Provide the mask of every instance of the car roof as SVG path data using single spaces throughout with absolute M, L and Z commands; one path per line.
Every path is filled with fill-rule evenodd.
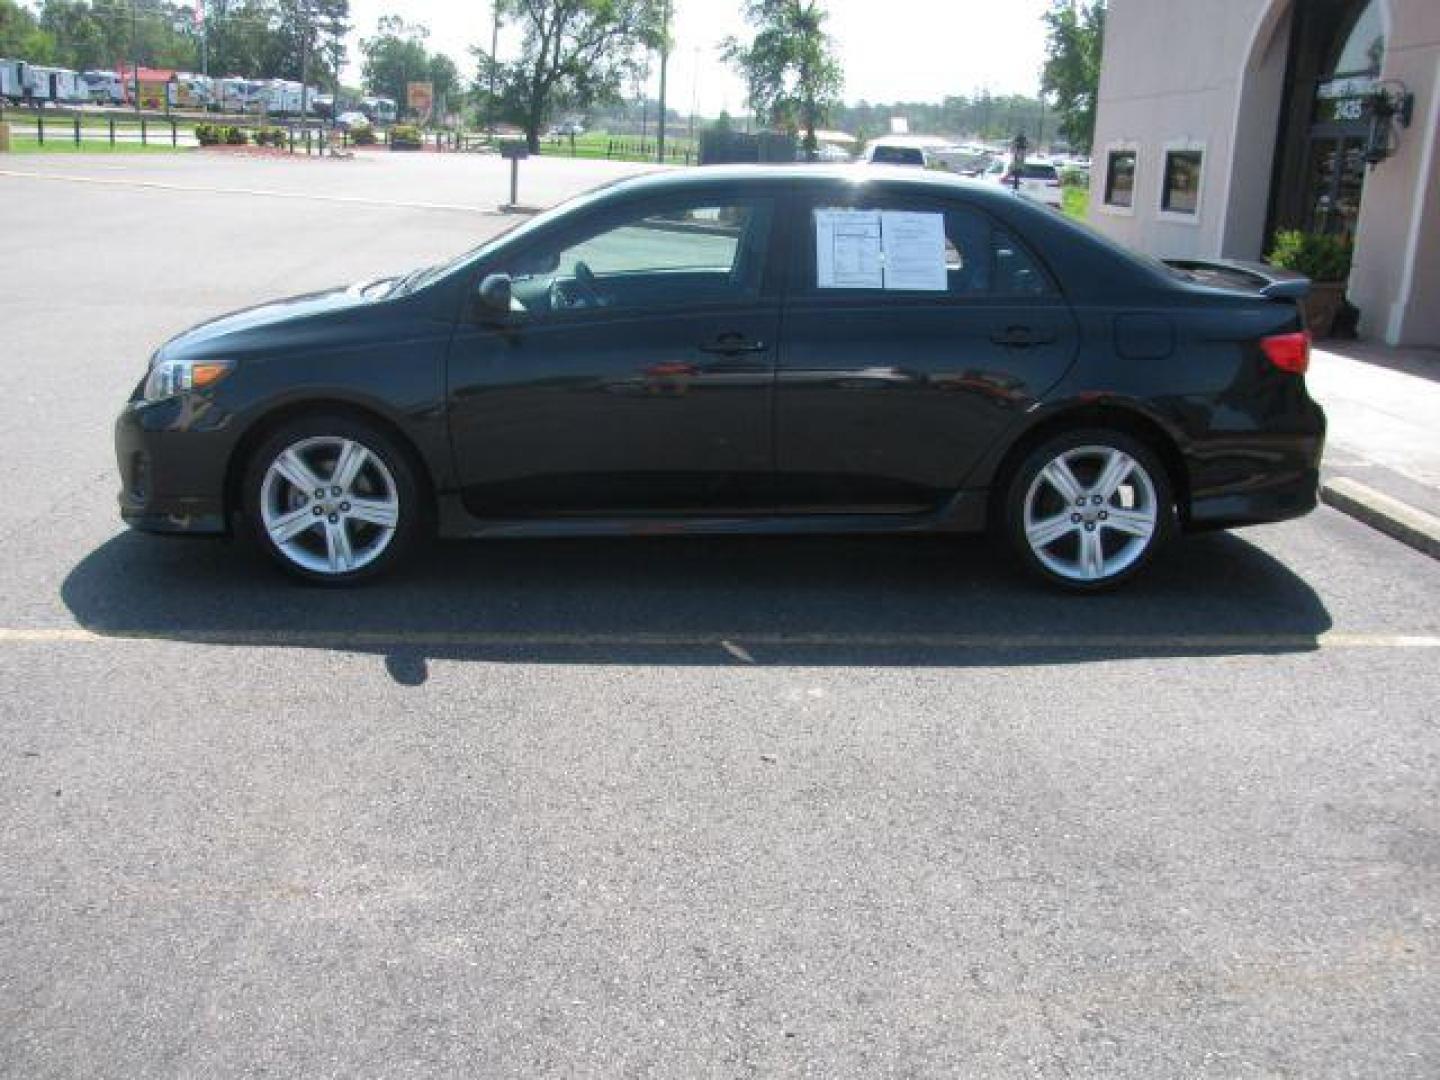
M 903 189 L 923 194 L 946 196 L 961 194 L 978 199 L 995 200 L 1012 198 L 991 185 L 943 171 L 920 171 L 910 167 L 863 163 L 855 164 L 808 163 L 804 164 L 752 164 L 704 166 L 696 168 L 658 170 L 612 183 L 604 189 L 606 195 L 620 196 L 648 192 L 658 194 L 668 191 L 680 191 L 692 186 L 793 184 L 798 187 L 817 184 L 882 186 L 889 192 Z

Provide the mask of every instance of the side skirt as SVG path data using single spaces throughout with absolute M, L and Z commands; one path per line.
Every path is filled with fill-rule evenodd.
M 831 512 L 715 515 L 681 514 L 568 515 L 563 517 L 485 518 L 469 514 L 457 494 L 442 494 L 439 499 L 438 534 L 444 538 L 543 538 L 690 535 L 798 535 L 920 533 L 935 532 L 968 533 L 985 530 L 988 493 L 982 489 L 958 492 L 941 510 L 918 513 Z

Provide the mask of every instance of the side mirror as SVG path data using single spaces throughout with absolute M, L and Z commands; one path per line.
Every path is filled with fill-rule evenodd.
M 512 309 L 512 281 L 509 275 L 497 273 L 486 276 L 479 286 L 478 295 L 481 306 L 488 313 L 497 315 L 502 314 L 508 315 Z

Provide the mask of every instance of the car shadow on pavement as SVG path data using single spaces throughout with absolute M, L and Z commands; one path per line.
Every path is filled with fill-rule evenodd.
M 1316 594 L 1284 565 L 1240 536 L 1224 533 L 1191 537 L 1170 547 L 1145 574 L 1114 594 L 1067 597 L 1021 575 L 985 541 L 970 537 L 663 538 L 549 541 L 443 542 L 429 545 L 395 576 L 370 585 L 341 590 L 291 584 L 244 545 L 218 541 L 179 541 L 123 532 L 75 566 L 62 586 L 62 598 L 81 626 L 97 635 L 253 647 L 317 648 L 383 655 L 396 682 L 421 684 L 433 659 L 526 663 L 585 663 L 944 666 L 1080 663 L 1131 657 L 1276 653 L 1311 650 L 1332 621 Z

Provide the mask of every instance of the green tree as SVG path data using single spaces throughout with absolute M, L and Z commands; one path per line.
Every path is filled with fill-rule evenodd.
M 806 154 L 812 158 L 818 148 L 815 132 L 839 101 L 844 76 L 823 26 L 828 16 L 817 0 L 746 0 L 745 17 L 757 33 L 747 47 L 732 37 L 723 42 L 722 54 L 746 80 L 750 107 L 760 122 L 791 133 L 803 131 Z
M 1042 93 L 1053 99 L 1060 129 L 1073 148 L 1088 153 L 1093 141 L 1103 47 L 1106 0 L 1054 0 L 1052 7 L 1042 16 L 1047 32 L 1046 60 L 1042 70 Z
M 264 36 L 262 68 L 269 77 L 299 80 L 304 72 L 310 85 L 333 85 L 346 58 L 345 38 L 350 31 L 349 0 L 275 0 L 268 13 L 268 32 Z M 310 51 L 307 65 L 303 55 L 307 45 Z
M 477 89 L 486 94 L 492 73 L 495 77 L 498 112 L 523 126 L 531 152 L 539 152 L 543 126 L 560 109 L 580 110 L 616 101 L 625 77 L 639 66 L 645 50 L 658 46 L 662 30 L 661 4 L 655 0 L 497 0 L 500 17 L 519 23 L 524 35 L 520 59 L 502 64 L 481 47 L 474 50 L 480 69 Z
M 114 21 L 103 18 L 87 3 L 76 0 L 47 0 L 41 9 L 40 24 L 55 41 L 56 48 L 55 59 L 59 64 L 80 71 L 114 67 L 125 55 L 113 31 Z
M 460 75 L 457 65 L 450 57 L 442 53 L 434 53 L 429 56 L 428 63 L 427 78 L 432 84 L 437 110 L 454 105 L 453 99 L 460 87 Z
M 212 75 L 257 77 L 270 76 L 268 66 L 279 51 L 271 43 L 273 7 L 269 0 L 209 0 L 206 7 L 209 42 L 209 65 Z
M 0 56 L 40 63 L 50 63 L 55 59 L 56 43 L 52 35 L 45 31 L 31 12 L 12 0 L 0 0 Z
M 430 73 L 430 57 L 425 46 L 430 31 L 424 25 L 406 22 L 400 16 L 390 15 L 379 18 L 376 36 L 362 40 L 360 48 L 363 56 L 362 79 L 369 92 L 394 99 L 403 109 L 407 96 L 407 83 L 426 79 Z

